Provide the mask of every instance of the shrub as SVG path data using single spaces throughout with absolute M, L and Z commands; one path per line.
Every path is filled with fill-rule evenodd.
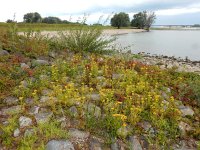
M 61 32 L 59 33 L 63 46 L 75 52 L 91 52 L 100 53 L 108 51 L 109 44 L 110 44 L 115 40 L 114 38 L 110 38 L 102 35 L 102 31 L 103 31 L 101 27 L 89 27 L 84 25 L 80 25 L 80 27 L 75 29 L 70 30 L 66 33 Z

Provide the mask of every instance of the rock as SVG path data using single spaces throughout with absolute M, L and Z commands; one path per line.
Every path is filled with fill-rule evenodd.
M 154 130 L 149 122 L 145 121 L 144 122 L 140 122 L 137 124 L 145 130 L 145 132 L 155 133 L 154 132 Z
M 111 150 L 128 150 L 129 149 L 128 145 L 123 142 L 123 141 L 118 139 L 118 140 L 112 143 L 111 146 Z
M 69 110 L 70 114 L 74 117 L 77 117 L 78 115 L 78 111 L 76 107 L 74 106 L 70 107 Z
M 191 131 L 192 129 L 192 127 L 186 123 L 182 121 L 181 121 L 178 126 L 179 126 L 180 132 L 181 130 L 181 135 L 185 136 L 183 135 L 185 135 L 187 131 Z
M 49 65 L 49 62 L 45 60 L 44 60 L 37 59 L 36 61 L 35 59 L 32 63 L 33 66 L 38 66 L 45 65 Z
M 7 108 L 5 108 L 1 109 L 0 114 L 1 115 L 6 115 L 17 114 L 21 112 L 21 106 L 19 105 L 15 106 L 14 106 Z
M 91 140 L 90 138 L 89 145 L 89 149 L 92 150 L 102 150 L 102 146 L 100 142 L 96 139 L 92 138 Z
M 42 93 L 41 91 L 42 95 L 47 96 L 51 94 L 52 92 L 52 90 L 50 89 L 44 89 L 43 91 L 42 89 Z
M 33 105 L 34 103 L 34 99 L 32 98 L 26 98 L 25 101 L 25 103 L 29 105 Z
M 47 123 L 49 121 L 53 114 L 52 112 L 43 112 L 41 113 L 35 114 L 35 117 L 37 124 L 42 123 Z
M 131 132 L 131 129 L 126 126 L 123 126 L 117 130 L 117 135 L 122 138 L 126 138 Z
M 120 150 L 120 148 L 117 142 L 113 143 L 111 145 L 111 150 Z
M 34 131 L 34 129 L 26 129 L 24 135 L 25 137 L 33 135 Z
M 194 115 L 194 111 L 188 106 L 187 106 L 182 105 L 178 107 L 182 113 L 182 116 L 188 116 L 186 115 L 190 116 L 193 116 Z
M 24 70 L 29 69 L 31 67 L 25 63 L 21 63 L 20 65 L 23 71 Z
M 51 52 L 50 51 L 48 55 L 53 58 L 56 58 L 57 54 L 56 52 L 52 51 Z
M 101 108 L 97 106 L 92 103 L 90 103 L 85 106 L 86 108 L 86 110 L 88 114 L 89 115 L 93 115 L 97 118 L 101 116 Z
M 35 106 L 34 106 L 30 108 L 29 113 L 30 115 L 34 115 L 38 113 L 40 108 L 41 107 Z
M 24 80 L 20 82 L 20 84 L 23 88 L 27 88 L 28 86 L 28 82 Z
M 1 50 L 0 48 L 0 56 L 4 56 L 9 55 L 9 52 L 5 50 Z
M 19 101 L 18 98 L 14 97 L 9 96 L 11 97 L 7 97 L 4 99 L 4 103 L 6 103 L 8 105 L 17 105 Z
M 48 142 L 46 146 L 46 150 L 75 150 L 73 145 L 70 141 L 66 140 L 52 140 Z
M 19 118 L 19 122 L 20 128 L 26 127 L 32 125 L 32 119 L 24 116 L 22 116 Z
M 100 94 L 94 93 L 90 94 L 92 95 L 88 95 L 88 98 L 93 101 L 100 101 Z
M 56 102 L 57 100 L 57 98 L 55 97 L 43 96 L 40 98 L 40 102 L 43 103 Z
M 40 80 L 49 80 L 49 77 L 46 75 L 41 75 L 39 76 Z
M 70 140 L 74 145 L 76 148 L 77 149 L 88 149 L 88 141 L 90 134 L 89 132 L 86 132 L 75 129 L 70 129 L 69 132 Z
M 187 139 L 189 140 L 183 140 L 181 141 L 177 144 L 172 146 L 172 149 L 175 150 L 197 150 L 197 146 L 196 141 L 192 139 Z
M 95 78 L 99 81 L 102 81 L 106 79 L 102 76 L 99 76 Z
M 112 79 L 121 79 L 123 76 L 123 74 L 112 74 Z
M 39 101 L 42 103 L 48 102 L 50 99 L 50 97 L 48 96 L 42 96 Z
M 143 150 L 139 140 L 137 136 L 131 136 L 129 139 L 130 145 L 130 149 L 133 150 Z
M 14 137 L 18 137 L 20 135 L 20 131 L 18 127 L 16 130 L 15 128 L 13 135 Z

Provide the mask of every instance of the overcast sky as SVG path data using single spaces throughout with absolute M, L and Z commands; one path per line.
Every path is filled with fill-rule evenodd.
M 55 16 L 66 20 L 77 21 L 84 13 L 88 15 L 88 23 L 93 23 L 98 22 L 100 16 L 104 15 L 100 23 L 103 23 L 106 18 L 114 13 L 123 12 L 129 13 L 131 20 L 134 13 L 145 10 L 150 11 L 155 11 L 156 15 L 157 15 L 157 19 L 155 24 L 159 25 L 168 24 L 200 24 L 200 0 L 1 0 L 0 15 L 0 21 L 4 22 L 8 19 L 13 19 L 13 15 L 16 14 L 16 21 L 23 21 L 23 15 L 29 12 L 36 12 L 40 13 L 42 17 L 51 16 Z

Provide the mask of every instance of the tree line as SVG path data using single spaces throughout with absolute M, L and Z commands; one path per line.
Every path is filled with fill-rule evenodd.
M 126 27 L 130 26 L 139 28 L 140 29 L 146 29 L 148 32 L 150 28 L 153 23 L 155 22 L 156 16 L 154 12 L 150 12 L 144 11 L 142 12 L 140 12 L 134 15 L 132 20 L 130 21 L 129 15 L 123 12 L 121 12 L 117 14 L 114 15 L 111 19 L 111 26 L 117 27 L 118 29 L 122 27 Z
M 134 15 L 132 20 L 130 21 L 129 15 L 124 12 L 119 12 L 121 13 L 116 14 L 112 17 L 110 22 L 111 24 L 111 26 L 119 28 L 124 27 L 133 26 L 131 27 L 136 27 L 140 29 L 145 29 L 149 31 L 150 28 L 153 23 L 155 22 L 156 16 L 154 12 L 150 12 L 145 11 L 141 12 L 140 12 Z M 41 23 L 56 24 L 60 24 L 62 23 L 67 24 L 72 23 L 72 22 L 65 20 L 61 20 L 60 18 L 51 16 L 42 18 L 40 14 L 37 12 L 34 12 L 30 13 L 26 13 L 23 18 L 24 21 L 22 22 L 29 23 Z M 7 23 L 10 23 L 14 21 L 9 19 L 8 18 Z
M 62 23 L 67 24 L 72 23 L 72 22 L 65 20 L 61 20 L 60 18 L 51 16 L 46 17 L 42 18 L 40 14 L 37 12 L 33 12 L 29 13 L 26 13 L 23 18 L 23 22 L 28 23 L 41 23 L 56 24 L 60 24 Z M 9 19 L 5 22 L 10 23 L 14 22 L 13 20 Z

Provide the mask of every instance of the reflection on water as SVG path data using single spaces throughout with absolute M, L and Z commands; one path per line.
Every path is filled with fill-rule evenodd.
M 138 33 L 134 33 L 122 35 L 117 36 L 118 38 L 116 42 L 120 44 L 123 48 L 124 47 L 130 46 L 130 48 L 133 53 L 144 52 L 154 54 L 172 56 L 184 58 L 185 58 L 187 55 L 189 59 L 194 60 L 200 60 L 200 30 L 188 31 L 180 30 L 182 31 L 174 30 L 154 30 L 154 31 Z

